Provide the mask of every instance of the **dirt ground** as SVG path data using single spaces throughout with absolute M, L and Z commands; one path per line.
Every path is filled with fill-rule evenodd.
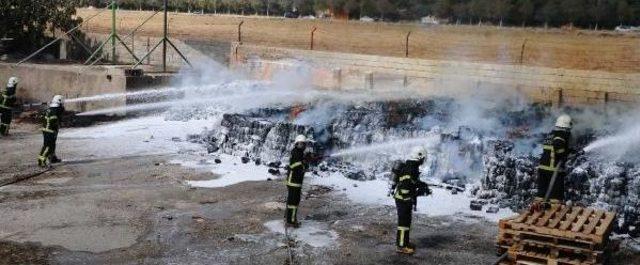
M 281 230 L 285 186 L 278 180 L 246 182 L 220 188 L 192 188 L 185 184 L 185 180 L 200 180 L 216 178 L 213 174 L 170 164 L 168 155 L 147 155 L 108 159 L 78 159 L 77 155 L 89 149 L 100 149 L 99 145 L 84 145 L 81 139 L 67 139 L 59 143 L 58 152 L 64 159 L 73 159 L 35 177 L 0 187 L 0 264 L 489 264 L 496 259 L 493 243 L 497 232 L 496 224 L 480 219 L 466 216 L 430 217 L 419 215 L 414 217 L 412 238 L 419 250 L 411 258 L 394 253 L 395 211 L 393 207 L 359 205 L 351 202 L 338 192 L 322 186 L 305 185 L 300 218 L 304 227 L 292 232 L 291 254 Z M 41 136 L 33 124 L 18 124 L 9 138 L 1 138 L 0 180 L 11 175 L 34 172 L 35 154 L 41 145 Z M 624 250 L 615 255 L 613 264 L 640 264 L 640 255 Z
M 617 72 L 638 72 L 640 68 L 640 51 L 637 47 L 640 40 L 637 35 L 603 31 L 515 28 L 501 28 L 490 26 L 432 26 L 404 23 L 368 23 L 352 21 L 289 19 L 222 15 L 206 15 L 179 13 L 170 14 L 170 35 L 182 39 L 206 41 L 226 41 L 230 42 L 238 40 L 238 25 L 242 20 L 242 41 L 246 43 L 282 47 L 309 49 L 311 30 L 316 27 L 314 35 L 314 49 L 322 50 L 404 57 L 407 33 L 411 32 L 409 40 L 409 57 L 415 58 L 529 65 L 576 69 L 599 70 Z M 119 11 L 117 19 L 118 30 L 127 34 L 155 12 Z M 82 30 L 105 33 L 111 29 L 111 12 L 104 12 L 85 24 Z M 138 36 L 160 36 L 162 32 L 162 14 L 157 14 L 137 32 Z M 99 12 L 99 9 L 78 9 L 78 15 L 86 19 Z

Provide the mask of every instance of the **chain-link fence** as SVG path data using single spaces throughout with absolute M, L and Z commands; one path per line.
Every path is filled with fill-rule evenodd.
M 435 60 L 451 60 L 574 69 L 595 70 L 630 73 L 640 71 L 640 54 L 637 47 L 640 42 L 640 38 L 634 35 L 599 31 L 573 31 L 492 27 L 482 26 L 430 26 L 407 23 L 368 23 L 364 22 L 246 17 L 227 15 L 202 15 L 178 13 L 170 13 L 169 32 L 172 37 L 185 40 L 228 42 L 240 41 L 244 43 L 278 47 L 365 54 Z M 150 36 L 159 37 L 162 33 L 162 16 L 153 17 L 141 27 L 138 26 L 153 12 L 119 11 L 118 16 L 118 30 L 126 34 L 135 29 L 135 36 Z M 107 33 L 110 29 L 110 14 L 102 14 L 83 27 L 86 31 Z M 82 10 L 78 13 L 84 17 L 94 14 L 98 10 Z M 140 45 L 132 42 L 132 46 Z

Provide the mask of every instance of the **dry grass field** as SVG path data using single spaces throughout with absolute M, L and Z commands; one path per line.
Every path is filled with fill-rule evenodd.
M 170 13 L 170 33 L 174 38 L 208 41 L 238 41 L 238 24 L 243 20 L 242 33 L 242 41 L 246 43 L 292 48 L 309 49 L 311 30 L 316 26 L 314 48 L 320 50 L 405 57 L 405 40 L 407 33 L 411 32 L 409 44 L 409 57 L 442 60 L 458 60 L 493 63 L 516 64 L 562 68 L 596 70 L 625 73 L 640 71 L 640 35 L 598 31 L 526 29 L 518 28 L 501 28 L 490 26 L 430 26 L 406 23 L 373 23 L 319 20 L 290 19 L 220 15 L 205 15 L 178 13 Z M 127 34 L 155 12 L 141 11 L 120 11 L 117 20 L 118 30 Z M 111 24 L 110 12 L 104 12 L 84 25 L 83 30 L 94 32 L 109 32 Z M 135 33 L 145 36 L 160 36 L 162 32 L 162 14 L 160 12 Z M 85 19 L 102 10 L 94 9 L 80 9 L 77 14 Z

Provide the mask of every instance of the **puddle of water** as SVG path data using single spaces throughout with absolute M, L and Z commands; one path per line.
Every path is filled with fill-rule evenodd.
M 290 235 L 295 241 L 303 243 L 315 248 L 323 248 L 337 245 L 338 233 L 332 230 L 330 230 L 327 224 L 310 221 L 306 221 L 297 229 L 289 229 L 288 231 Z M 284 220 L 274 220 L 265 223 L 264 226 L 273 233 L 284 234 Z

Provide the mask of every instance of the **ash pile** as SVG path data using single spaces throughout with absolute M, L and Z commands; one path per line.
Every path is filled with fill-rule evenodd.
M 314 140 L 313 148 L 315 153 L 329 155 L 337 151 L 405 139 L 426 139 L 429 155 L 424 167 L 422 178 L 435 180 L 468 191 L 480 200 L 518 211 L 527 206 L 535 194 L 536 169 L 543 139 L 552 128 L 555 114 L 549 106 L 527 104 L 516 108 L 506 105 L 468 110 L 462 103 L 449 98 L 436 98 L 420 100 L 383 101 L 354 104 L 322 102 L 309 105 L 259 108 L 239 113 L 224 113 L 220 125 L 202 134 L 200 139 L 214 155 L 219 153 L 243 157 L 243 161 L 268 164 L 275 175 L 286 164 L 293 139 L 299 134 L 304 134 Z M 571 173 L 566 177 L 567 199 L 577 204 L 618 211 L 618 231 L 638 236 L 640 197 L 640 170 L 635 164 L 590 154 L 579 154 L 566 163 Z M 312 172 L 319 175 L 337 172 L 349 178 L 362 181 L 389 178 L 393 161 L 405 158 L 409 147 L 360 152 L 347 156 L 329 157 L 313 167 Z M 608 133 L 584 128 L 574 131 L 574 148 L 578 150 L 595 139 Z M 578 122 L 583 119 L 585 124 L 595 116 L 582 110 L 563 110 L 571 112 Z

